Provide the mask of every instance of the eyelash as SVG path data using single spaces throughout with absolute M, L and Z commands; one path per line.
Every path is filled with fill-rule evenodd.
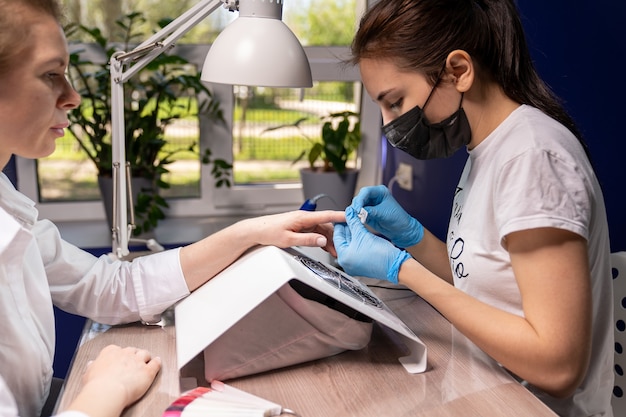
M 44 74 L 44 78 L 51 84 L 55 86 L 60 85 L 65 85 L 62 83 L 67 83 L 68 79 L 65 72 L 53 71 Z
M 397 111 L 399 110 L 401 105 L 402 105 L 403 99 L 399 99 L 399 100 L 389 105 L 389 109 L 392 111 Z
M 49 72 L 45 73 L 44 77 L 52 82 L 56 81 L 60 75 L 59 73 L 55 72 Z

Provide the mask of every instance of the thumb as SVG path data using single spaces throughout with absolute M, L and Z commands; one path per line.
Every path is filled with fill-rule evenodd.
M 338 223 L 334 225 L 333 242 L 336 250 L 342 249 L 348 245 L 349 233 L 349 229 L 345 223 Z
M 147 363 L 147 367 L 153 376 L 153 378 L 154 378 L 161 368 L 162 364 L 162 359 L 158 356 L 153 358 Z
M 365 229 L 365 226 L 361 222 L 361 220 L 358 216 L 356 211 L 352 207 L 348 207 L 345 212 L 346 217 L 346 221 L 352 233 L 356 233 L 361 231 Z

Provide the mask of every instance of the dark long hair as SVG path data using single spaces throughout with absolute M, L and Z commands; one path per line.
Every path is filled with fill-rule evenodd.
M 391 59 L 400 69 L 423 72 L 434 83 L 448 54 L 455 49 L 465 50 L 472 57 L 479 77 L 492 80 L 499 84 L 507 96 L 518 103 L 527 104 L 539 109 L 568 128 L 579 139 L 588 156 L 588 150 L 580 132 L 558 98 L 537 74 L 529 52 L 520 17 L 513 0 L 381 0 L 364 15 L 352 44 L 352 63 L 357 64 L 363 58 Z
M 62 13 L 58 0 L 0 0 L 0 75 L 6 72 L 14 63 L 15 58 L 22 53 L 24 49 L 23 45 L 30 32 L 29 20 L 30 16 L 28 12 L 35 12 L 41 14 L 50 16 L 60 23 L 62 18 Z

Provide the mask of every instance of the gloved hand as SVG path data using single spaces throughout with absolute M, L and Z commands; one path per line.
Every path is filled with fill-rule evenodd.
M 401 248 L 408 248 L 418 243 L 422 240 L 424 233 L 423 226 L 414 218 L 407 213 L 394 198 L 386 186 L 380 184 L 379 186 L 365 187 L 361 189 L 357 196 L 354 197 L 351 206 L 358 214 L 363 207 L 367 212 L 366 224 L 389 239 L 395 245 Z
M 362 276 L 380 279 L 385 279 L 395 284 L 398 284 L 398 274 L 400 267 L 410 256 L 407 252 L 394 246 L 386 240 L 371 233 L 361 222 L 353 208 L 349 207 L 346 210 L 346 223 L 336 223 L 333 238 L 339 264 L 350 275 Z

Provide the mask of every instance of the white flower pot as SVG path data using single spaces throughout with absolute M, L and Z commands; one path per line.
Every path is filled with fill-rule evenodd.
M 359 169 L 347 169 L 345 173 L 341 175 L 335 172 L 314 171 L 309 168 L 302 168 L 300 174 L 302 183 L 304 200 L 310 199 L 319 195 L 324 195 L 317 200 L 317 210 L 343 210 L 350 205 L 354 195 L 359 172 Z

